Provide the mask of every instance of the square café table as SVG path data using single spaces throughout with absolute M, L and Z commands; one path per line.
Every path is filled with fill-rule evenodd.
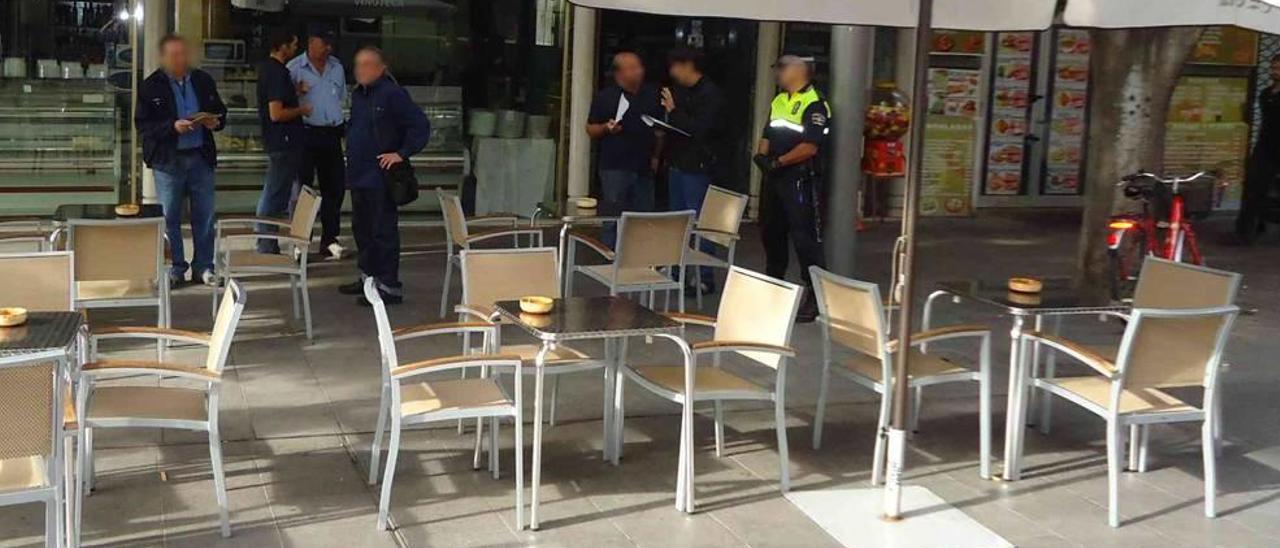
M 551 312 L 544 314 L 530 314 L 522 312 L 518 300 L 496 302 L 496 311 L 503 318 L 519 326 L 541 342 L 541 347 L 536 357 L 533 451 L 530 520 L 530 529 L 539 528 L 538 510 L 541 473 L 543 391 L 546 355 L 562 342 L 593 339 L 616 340 L 639 336 L 653 336 L 667 338 L 676 343 L 687 356 L 690 350 L 682 337 L 680 323 L 628 299 L 616 296 L 555 298 Z M 613 444 L 613 418 L 614 406 L 606 406 L 604 421 L 605 458 L 610 458 Z M 606 373 L 606 397 L 613 393 L 618 379 L 617 361 L 626 351 L 619 351 Z
M 993 282 L 972 280 L 939 282 L 935 290 L 927 299 L 923 313 L 923 330 L 929 329 L 933 305 L 937 299 L 949 296 L 956 302 L 969 301 L 995 308 L 1012 319 L 1010 334 L 1010 374 L 1006 418 L 1003 478 L 1007 481 L 1020 479 L 1020 457 L 1025 436 L 1019 417 L 1026 412 L 1029 386 L 1028 379 L 1034 364 L 1039 364 L 1040 347 L 1036 344 L 1029 364 L 1020 359 L 1019 341 L 1028 318 L 1032 318 L 1034 331 L 1043 330 L 1045 318 L 1052 318 L 1056 327 L 1062 316 L 1092 314 L 1113 315 L 1127 313 L 1129 306 L 1115 303 L 1106 298 L 1077 290 L 1069 278 L 1044 278 L 1041 292 L 1033 294 L 1012 292 L 1007 286 L 1007 281 Z M 1039 423 L 1040 431 L 1047 433 L 1049 418 L 1049 407 L 1046 393 Z M 1051 352 L 1046 361 L 1046 373 L 1052 375 L 1055 356 Z
M 8 327 L 0 327 L 0 357 L 27 356 L 37 354 L 55 354 L 65 359 L 74 346 L 84 324 L 82 313 L 66 311 L 64 312 L 30 312 L 26 323 L 20 326 Z

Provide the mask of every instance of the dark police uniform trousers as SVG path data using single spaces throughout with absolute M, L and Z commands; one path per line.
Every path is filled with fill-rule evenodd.
M 773 278 L 784 279 L 790 263 L 788 239 L 794 248 L 799 263 L 801 281 L 806 287 L 811 284 L 808 268 L 815 265 L 825 269 L 825 260 L 821 235 L 821 198 L 823 191 L 822 181 L 815 166 L 816 158 L 810 161 L 777 169 L 766 177 L 761 190 L 761 218 L 763 243 L 766 255 L 766 273 Z M 763 134 L 769 143 L 768 157 L 778 158 L 802 143 L 810 143 L 822 147 L 829 131 L 829 105 L 811 85 L 795 94 L 781 93 L 772 101 L 770 121 Z

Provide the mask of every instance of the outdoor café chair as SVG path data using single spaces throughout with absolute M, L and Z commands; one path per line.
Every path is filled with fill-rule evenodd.
M 0 507 L 38 502 L 45 503 L 45 546 L 64 546 L 66 529 L 64 495 L 64 467 L 59 461 L 64 457 L 59 449 L 63 432 L 63 381 L 58 372 L 57 362 L 66 356 L 60 352 L 52 351 L 28 354 L 0 355 Z
M 74 252 L 76 308 L 84 310 L 103 308 L 143 307 L 157 307 L 157 328 L 164 329 L 171 326 L 170 282 L 164 259 L 165 239 L 163 218 L 138 218 L 130 219 L 97 220 L 77 219 L 69 220 L 66 229 L 68 249 Z M 157 341 L 157 358 L 163 360 L 165 341 Z
M 1232 304 L 1240 284 L 1241 275 L 1202 267 L 1147 258 L 1135 292 L 1135 302 L 1162 302 L 1165 308 L 1137 307 L 1132 310 L 1115 358 L 1065 338 L 1037 332 L 1023 333 L 1018 350 L 1026 357 L 1035 342 L 1087 365 L 1093 374 L 1085 376 L 1043 377 L 1033 378 L 1030 385 L 1084 408 L 1107 421 L 1109 500 L 1109 524 L 1119 526 L 1118 491 L 1126 434 L 1129 438 L 1129 469 L 1145 471 L 1150 425 L 1198 421 L 1201 425 L 1205 481 L 1205 516 L 1215 518 L 1216 458 L 1221 426 L 1219 384 L 1223 349 L 1239 308 Z M 1198 388 L 1204 393 L 1199 407 L 1169 392 L 1182 388 Z M 1018 438 L 1016 460 L 1020 462 L 1024 439 Z M 1025 424 L 1026 408 L 1019 410 L 1017 418 Z
M 713 402 L 715 415 L 715 445 L 717 457 L 724 454 L 724 420 L 723 403 L 727 401 L 773 401 L 775 426 L 780 460 L 780 486 L 784 493 L 790 488 L 788 447 L 785 420 L 785 401 L 787 360 L 797 355 L 790 345 L 795 316 L 803 291 L 799 286 L 735 266 L 730 268 L 717 317 L 678 313 L 668 314 L 671 318 L 686 325 L 711 327 L 713 331 L 712 339 L 691 344 L 693 362 L 687 365 L 622 365 L 624 376 L 653 394 L 681 405 L 694 405 L 700 402 Z M 763 367 L 773 379 L 772 383 L 760 383 L 722 367 L 722 357 L 725 353 L 738 355 L 753 367 Z M 623 382 L 619 381 L 615 393 L 615 459 L 622 451 L 624 427 Z M 680 469 L 687 470 L 692 467 L 692 446 L 682 454 Z M 686 391 L 686 367 L 692 367 L 693 394 L 690 398 Z M 692 512 L 692 474 L 687 483 L 686 511 Z M 697 363 L 702 356 L 712 357 L 709 366 Z M 692 432 L 688 432 L 685 439 L 691 439 Z
M 381 492 L 377 522 L 377 530 L 387 530 L 392 488 L 403 426 L 459 419 L 490 419 L 492 432 L 496 432 L 498 419 L 512 417 L 515 423 L 514 459 L 516 486 L 516 530 L 523 528 L 523 459 L 521 375 L 515 374 L 514 397 L 509 396 L 494 375 L 505 367 L 517 373 L 521 367 L 521 357 L 513 355 L 497 355 L 489 353 L 497 327 L 488 322 L 446 323 L 392 329 L 386 311 L 373 278 L 365 281 L 364 293 L 374 310 L 381 353 L 382 384 L 378 418 L 371 449 L 369 484 L 375 484 L 383 435 L 390 417 L 390 439 Z M 483 336 L 485 352 L 429 359 L 401 364 L 398 357 L 397 342 L 422 337 L 455 334 L 477 334 Z M 450 372 L 467 367 L 481 367 L 481 378 L 423 380 L 421 375 Z M 490 460 L 497 459 L 496 436 L 491 436 Z
M 519 247 L 519 236 L 526 235 L 537 246 L 542 246 L 542 230 L 535 228 L 516 228 L 518 216 L 506 212 L 468 218 L 465 214 L 460 197 L 454 193 L 437 190 L 437 194 L 443 215 L 446 234 L 446 256 L 444 278 L 441 295 L 440 315 L 441 319 L 447 314 L 453 269 L 461 270 L 460 253 L 475 244 L 510 236 L 514 247 Z M 473 226 L 494 225 L 500 226 L 472 233 L 469 228 Z
M 207 432 L 215 490 L 223 538 L 231 535 L 219 429 L 220 391 L 223 371 L 228 360 L 230 347 L 245 304 L 245 292 L 238 282 L 230 279 L 210 333 L 146 327 L 111 327 L 93 330 L 90 340 L 90 362 L 82 366 L 77 391 L 77 409 L 79 413 L 80 437 L 77 441 L 78 461 L 84 486 L 79 490 L 80 506 L 86 493 L 92 490 L 94 481 L 92 439 L 86 436 L 87 430 L 103 428 L 165 428 Z M 204 364 L 190 364 L 124 359 L 99 359 L 97 346 L 101 340 L 140 339 L 168 340 L 206 346 L 208 350 Z M 165 382 L 142 385 L 127 385 L 115 383 L 100 386 L 99 381 L 122 377 L 184 380 L 180 386 Z
M 572 274 L 580 272 L 606 286 L 612 296 L 624 293 L 649 293 L 648 306 L 654 308 L 654 294 L 659 291 L 682 291 L 687 273 L 686 264 L 695 211 L 689 210 L 674 212 L 623 212 L 617 226 L 618 236 L 616 253 L 598 240 L 576 231 L 570 232 L 572 242 L 585 244 L 611 262 L 599 265 L 576 265 L 571 247 L 567 271 L 566 296 L 572 296 Z M 675 280 L 662 270 L 671 267 L 679 267 L 679 276 Z M 677 303 L 680 312 L 686 311 L 682 293 Z
M 810 274 L 819 310 L 819 321 L 823 338 L 822 374 L 813 428 L 813 448 L 820 448 L 831 375 L 836 374 L 881 394 L 881 402 L 877 424 L 871 482 L 874 486 L 883 480 L 886 452 L 884 432 L 888 425 L 893 389 L 894 354 L 899 341 L 889 340 L 883 301 L 877 285 L 840 276 L 813 265 Z M 990 328 L 978 325 L 955 325 L 913 334 L 908 389 L 918 391 L 922 387 L 947 383 L 977 381 L 979 385 L 980 477 L 990 478 L 991 427 Z M 950 339 L 968 339 L 980 342 L 978 371 L 967 368 L 935 351 L 927 353 L 919 347 Z M 845 360 L 837 361 L 833 354 L 833 345 L 848 351 L 853 355 Z M 913 414 L 919 414 L 918 406 L 914 406 Z
M 47 251 L 52 250 L 53 244 L 52 232 L 43 220 L 16 220 L 0 222 L 0 250 L 9 251 Z
M 0 271 L 6 272 L 21 283 L 0 285 L 0 302 L 4 306 L 16 306 L 32 311 L 74 311 L 74 270 L 72 253 L 65 251 L 28 253 L 0 254 Z M 64 481 L 65 491 L 63 497 L 69 517 L 73 515 L 75 502 L 74 441 L 77 436 L 77 415 L 71 388 L 78 374 L 77 367 L 70 367 L 65 370 L 62 401 Z M 74 529 L 74 520 L 68 520 L 66 532 L 72 546 L 78 544 L 78 536 Z M 84 332 L 78 341 L 79 350 L 84 350 Z
M 308 256 L 314 227 L 322 199 L 316 189 L 302 185 L 291 219 L 287 221 L 278 219 L 255 217 L 233 217 L 219 219 L 216 224 L 215 253 L 215 270 L 221 284 L 229 280 L 258 276 L 285 275 L 289 277 L 294 319 L 303 318 L 305 326 L 305 334 L 308 341 L 314 339 L 308 277 Z M 260 253 L 252 249 L 232 249 L 231 243 L 257 240 L 260 239 L 277 240 L 289 252 L 272 254 Z M 254 225 L 266 225 L 277 228 L 276 233 L 254 233 L 248 229 Z M 212 293 L 213 310 L 218 310 L 219 291 L 216 287 Z
M 727 269 L 734 264 L 736 245 L 740 237 L 740 227 L 750 197 L 713 185 L 708 187 L 706 195 L 693 230 L 693 245 L 686 255 L 685 264 L 694 269 L 698 276 L 694 276 L 698 309 L 702 308 L 703 288 L 699 281 L 702 268 L 716 268 Z M 726 257 L 722 258 L 717 254 L 701 250 L 703 241 L 726 250 Z
M 558 250 L 553 247 L 534 248 L 468 250 L 461 253 L 463 285 L 463 302 L 456 307 L 460 320 L 502 322 L 495 314 L 495 303 L 530 296 L 560 297 Z M 608 360 L 594 358 L 583 352 L 566 345 L 557 345 L 545 359 L 545 374 L 553 376 L 548 423 L 554 424 L 560 375 L 601 369 L 607 366 Z M 535 358 L 541 348 L 541 344 L 506 344 L 499 329 L 494 345 L 498 353 L 519 355 L 523 363 L 522 373 L 529 375 L 536 374 Z M 604 406 L 612 405 L 606 393 Z

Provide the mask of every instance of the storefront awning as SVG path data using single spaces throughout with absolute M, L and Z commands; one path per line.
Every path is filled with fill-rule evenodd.
M 1271 0 L 1069 0 L 1064 15 L 1065 23 L 1073 26 L 1111 28 L 1218 25 L 1232 25 L 1267 33 L 1280 34 L 1280 8 Z
M 914 27 L 918 21 L 918 3 L 913 0 L 602 0 L 570 0 L 581 6 L 680 16 L 722 17 L 772 21 L 790 21 L 856 25 L 873 25 L 899 27 Z M 1052 24 L 1056 0 L 935 0 L 933 28 L 964 30 L 1034 30 L 1047 28 Z

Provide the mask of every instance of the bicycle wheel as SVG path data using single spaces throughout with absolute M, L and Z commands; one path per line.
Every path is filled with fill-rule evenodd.
M 1149 252 L 1147 244 L 1147 236 L 1143 229 L 1135 227 L 1124 232 L 1121 241 L 1108 250 L 1111 284 L 1111 296 L 1114 301 L 1124 301 L 1132 298 L 1133 292 L 1137 282 L 1144 259 Z

